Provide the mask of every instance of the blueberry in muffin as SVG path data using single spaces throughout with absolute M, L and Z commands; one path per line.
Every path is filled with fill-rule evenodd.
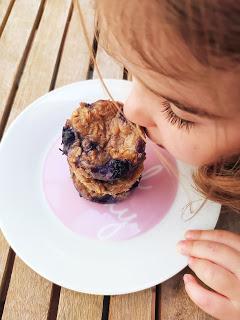
M 113 203 L 125 199 L 130 192 L 137 187 L 140 180 L 143 169 L 143 163 L 146 157 L 145 150 L 144 131 L 138 128 L 132 123 L 127 120 L 122 113 L 123 105 L 119 102 L 114 103 L 108 100 L 99 100 L 91 104 L 81 102 L 79 107 L 73 112 L 71 118 L 67 120 L 62 131 L 62 151 L 67 157 L 71 175 L 74 185 L 80 195 L 86 199 L 96 202 L 103 203 Z

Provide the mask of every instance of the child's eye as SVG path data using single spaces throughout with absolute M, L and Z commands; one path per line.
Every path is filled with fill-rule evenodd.
M 162 104 L 163 109 L 162 110 L 166 118 L 171 124 L 175 125 L 179 128 L 181 129 L 182 128 L 186 129 L 188 132 L 195 124 L 194 122 L 183 119 L 176 115 L 173 111 L 171 107 L 171 105 L 168 101 L 164 101 Z

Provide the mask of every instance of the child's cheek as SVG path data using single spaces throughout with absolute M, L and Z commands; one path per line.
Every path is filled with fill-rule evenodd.
M 177 128 L 172 129 L 163 131 L 161 134 L 164 147 L 177 159 L 189 164 L 193 165 L 198 166 L 208 163 L 212 157 L 211 152 L 207 144 L 193 136 L 189 133 L 181 131 Z
M 200 154 L 197 146 L 189 144 L 188 143 L 187 141 L 182 141 L 178 143 L 177 142 L 175 138 L 175 141 L 171 143 L 171 141 L 168 145 L 167 148 L 170 153 L 177 159 L 189 164 L 198 166 L 202 164 L 204 160 L 203 158 L 202 160 L 202 155 Z

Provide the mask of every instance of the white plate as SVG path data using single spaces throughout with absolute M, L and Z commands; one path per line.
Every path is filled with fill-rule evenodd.
M 196 209 L 201 203 L 201 196 L 195 192 L 191 184 L 191 168 L 177 162 L 180 183 L 165 191 L 164 177 L 156 180 L 159 174 L 166 174 L 165 169 L 155 171 L 154 185 L 150 185 L 146 177 L 153 179 L 151 165 L 159 169 L 158 164 L 146 162 L 145 177 L 140 186 L 127 201 L 113 206 L 95 204 L 78 197 L 76 190 L 72 187 L 66 164 L 66 158 L 58 152 L 56 141 L 60 137 L 63 124 L 80 101 L 92 102 L 98 99 L 108 98 L 97 79 L 75 83 L 53 91 L 35 101 L 14 121 L 5 135 L 0 148 L 0 195 L 1 229 L 7 240 L 19 257 L 34 270 L 47 279 L 64 287 L 82 292 L 96 294 L 120 294 L 133 292 L 153 286 L 169 278 L 186 266 L 187 259 L 176 252 L 176 243 L 181 239 L 187 229 L 210 229 L 215 227 L 220 211 L 220 206 L 208 201 L 203 208 L 189 220 L 184 219 L 191 215 L 188 204 L 190 199 Z M 116 100 L 124 101 L 131 87 L 131 83 L 123 80 L 106 80 L 107 85 Z M 63 199 L 74 204 L 69 212 L 72 222 L 60 220 L 54 208 L 54 203 Z M 57 190 L 61 193 L 56 198 L 53 191 L 48 200 L 46 194 L 49 175 L 58 184 L 52 185 L 52 191 Z M 59 172 L 54 165 L 51 175 L 49 172 L 48 159 L 54 156 L 62 168 Z M 96 225 L 107 222 L 113 227 L 112 232 L 95 230 Z M 65 183 L 72 191 L 73 198 L 65 196 Z M 83 220 L 76 220 L 77 213 L 70 212 L 79 205 L 79 217 L 85 216 Z M 167 195 L 172 192 L 170 203 L 163 209 Z M 153 190 L 157 189 L 159 184 L 162 188 L 160 193 L 152 196 Z M 148 148 L 148 160 L 155 157 Z M 83 222 L 88 224 L 86 228 L 81 228 Z M 58 173 L 63 179 L 58 183 Z M 116 228 L 117 224 L 121 224 L 121 228 Z M 141 206 L 136 204 L 141 200 Z M 141 210 L 146 207 L 146 212 Z

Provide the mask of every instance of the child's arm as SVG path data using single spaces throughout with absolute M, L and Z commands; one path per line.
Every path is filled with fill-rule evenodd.
M 205 231 L 195 231 L 188 231 L 185 236 L 186 240 L 180 242 L 178 248 L 182 254 L 189 256 L 189 267 L 194 271 L 198 278 L 214 291 L 207 290 L 200 285 L 192 275 L 184 275 L 185 287 L 187 292 L 191 299 L 203 310 L 217 319 L 222 320 L 240 320 L 240 236 L 236 234 L 226 231 L 215 230 Z

